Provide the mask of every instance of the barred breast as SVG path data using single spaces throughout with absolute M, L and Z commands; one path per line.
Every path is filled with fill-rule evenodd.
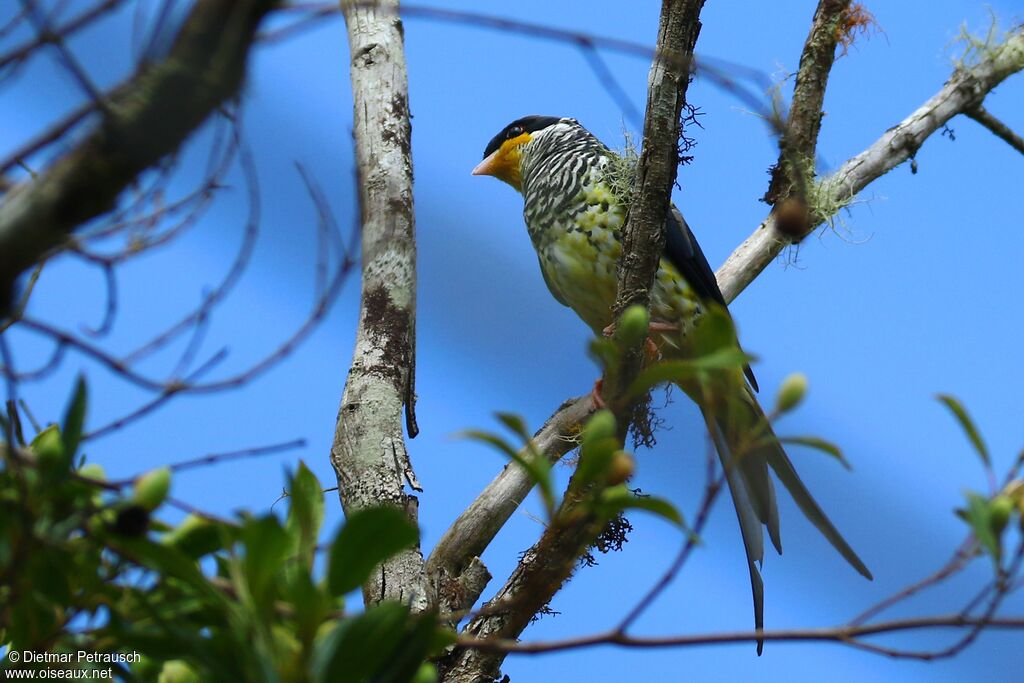
M 602 173 L 608 161 L 607 157 L 598 158 L 581 176 L 582 180 L 566 200 L 556 202 L 558 210 L 550 214 L 526 211 L 527 224 L 537 252 L 544 278 L 555 297 L 562 303 L 571 308 L 598 334 L 612 322 L 611 309 L 616 299 L 617 277 L 616 266 L 621 253 L 621 229 L 626 215 L 621 201 L 617 199 Z M 651 300 L 653 319 L 680 324 L 682 333 L 697 312 L 697 303 L 687 284 L 674 266 L 666 259 L 661 259 Z M 676 339 L 666 338 L 661 341 L 675 345 Z

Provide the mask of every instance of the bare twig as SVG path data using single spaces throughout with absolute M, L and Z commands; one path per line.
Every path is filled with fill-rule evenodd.
M 256 28 L 266 13 L 277 5 L 277 0 L 200 0 L 192 8 L 166 61 L 145 69 L 104 97 L 110 113 L 83 141 L 35 179 L 11 189 L 0 209 L 0 305 L 6 314 L 16 276 L 66 239 L 67 235 L 83 223 L 112 209 L 122 191 L 142 172 L 179 147 L 186 137 L 224 101 L 234 95 L 240 85 Z
M 695 548 L 701 542 L 700 537 L 718 495 L 722 489 L 725 476 L 724 472 L 716 475 L 717 461 L 713 447 L 709 446 L 706 461 L 706 470 L 704 492 L 693 524 L 682 547 L 670 566 L 662 576 L 618 624 L 616 631 L 624 634 L 668 587 L 682 569 Z
M 753 631 L 655 637 L 642 637 L 625 635 L 617 631 L 609 631 L 581 637 L 547 641 L 521 642 L 510 639 L 479 639 L 464 635 L 458 637 L 457 646 L 500 653 L 537 654 L 570 650 L 605 645 L 614 645 L 632 648 L 653 648 L 748 643 L 760 640 L 779 642 L 834 642 L 839 644 L 859 646 L 865 644 L 857 638 L 881 634 L 941 628 L 950 629 L 972 629 L 981 626 L 992 628 L 1024 629 L 1024 617 L 993 617 L 988 619 L 952 614 L 947 615 L 902 619 L 857 626 L 846 625 L 827 628 Z M 906 658 L 919 659 L 930 658 L 913 652 Z M 900 657 L 900 651 L 893 651 L 891 656 Z
M 976 108 L 968 110 L 964 112 L 967 116 L 973 119 L 991 131 L 995 135 L 1003 140 L 1020 153 L 1024 154 L 1024 138 L 1014 132 L 1011 128 L 994 116 L 979 104 Z
M 861 613 L 851 620 L 850 624 L 856 626 L 865 623 L 882 612 L 923 590 L 939 583 L 962 570 L 977 554 L 977 542 L 970 536 L 960 546 L 946 564 L 934 573 L 879 602 Z
M 276 454 L 287 451 L 305 447 L 306 443 L 305 439 L 294 439 L 289 441 L 280 443 L 235 450 L 226 452 L 209 454 L 187 460 L 176 462 L 167 466 L 171 472 L 176 472 L 214 465 L 233 460 L 244 459 Z M 114 486 L 123 487 L 133 484 L 139 478 L 136 476 L 108 482 Z
M 118 7 L 125 0 L 106 0 L 87 9 L 55 30 L 38 34 L 36 38 L 3 55 L 0 55 L 0 70 L 19 63 L 36 53 L 39 48 L 55 40 L 64 40 L 71 36 L 78 31 L 90 25 L 107 13 Z M 27 18 L 30 14 L 28 7 L 24 4 L 17 18 Z

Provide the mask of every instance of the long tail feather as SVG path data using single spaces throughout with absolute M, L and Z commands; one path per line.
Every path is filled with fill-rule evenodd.
M 755 630 L 763 630 L 763 609 L 764 595 L 763 582 L 759 572 L 758 565 L 763 562 L 763 543 L 762 522 L 758 517 L 748 495 L 748 490 L 739 469 L 733 466 L 729 449 L 722 428 L 713 421 L 708 419 L 708 425 L 714 429 L 713 440 L 725 473 L 739 524 L 749 571 L 754 611 Z M 761 655 L 763 648 L 763 641 L 759 640 L 757 644 L 757 654 Z
M 747 559 L 754 605 L 755 628 L 763 629 L 763 584 L 758 568 L 764 553 L 763 528 L 766 528 L 777 551 L 782 552 L 777 504 L 773 484 L 768 472 L 769 465 L 803 513 L 853 568 L 870 580 L 872 574 L 831 522 L 800 479 L 752 393 L 745 388 L 743 396 L 705 415 L 712 432 L 713 441 L 724 469 L 738 519 Z M 763 641 L 758 641 L 758 655 L 762 651 Z

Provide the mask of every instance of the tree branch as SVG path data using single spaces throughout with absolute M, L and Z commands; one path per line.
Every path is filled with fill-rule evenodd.
M 894 620 L 865 625 L 847 625 L 827 628 L 734 632 L 658 637 L 644 637 L 630 636 L 618 631 L 609 631 L 581 637 L 547 641 L 521 642 L 512 639 L 500 640 L 494 639 L 482 640 L 463 635 L 458 638 L 458 646 L 494 652 L 526 654 L 537 654 L 611 644 L 630 648 L 653 648 L 746 643 L 760 641 L 790 642 L 803 641 L 834 642 L 855 646 L 863 644 L 854 639 L 872 635 L 934 628 L 973 629 L 979 626 L 997 628 L 1024 629 L 1024 618 L 978 618 L 953 614 L 947 615 Z M 927 654 L 919 653 L 911 658 L 928 659 Z
M 0 315 L 7 314 L 16 277 L 62 243 L 76 227 L 114 208 L 118 196 L 139 174 L 179 148 L 188 136 L 224 101 L 236 94 L 244 77 L 247 58 L 258 26 L 263 17 L 278 4 L 278 0 L 199 0 L 193 7 L 165 61 L 145 68 L 105 97 L 106 114 L 89 135 L 42 174 L 11 189 L 0 209 Z
M 870 183 L 913 156 L 929 136 L 944 126 L 953 116 L 975 109 L 990 91 L 1008 77 L 1024 68 L 1024 28 L 1019 28 L 1002 44 L 990 50 L 985 59 L 973 67 L 956 69 L 941 90 L 900 123 L 887 131 L 865 151 L 847 161 L 837 172 L 818 183 L 815 190 L 819 197 L 817 205 L 833 207 L 832 214 L 850 203 L 856 194 Z M 779 216 L 773 212 L 730 256 L 717 272 L 717 279 L 727 302 L 733 301 L 792 240 L 779 229 Z M 812 217 L 811 227 L 819 225 L 832 216 L 816 214 Z
M 660 19 L 656 55 L 679 55 L 679 59 L 655 59 L 650 72 L 648 102 L 645 116 L 644 143 L 627 220 L 623 230 L 623 253 L 619 263 L 617 302 L 613 311 L 616 318 L 631 304 L 649 306 L 649 295 L 664 244 L 664 224 L 678 163 L 677 152 L 682 111 L 703 0 L 664 0 Z M 502 588 L 479 615 L 468 623 L 464 632 L 479 637 L 515 639 L 568 579 L 581 553 L 601 530 L 602 523 L 595 514 L 579 507 L 571 486 L 541 539 L 525 555 Z M 444 662 L 444 681 L 471 683 L 496 677 L 505 654 L 457 647 Z M 643 363 L 640 343 L 615 372 L 606 372 L 603 397 L 615 410 L 623 437 L 632 411 L 626 390 Z
M 700 28 L 699 15 L 704 0 L 663 0 L 655 54 L 676 57 L 671 59 L 655 57 L 650 70 L 643 143 L 623 234 L 622 254 L 618 266 L 617 299 L 612 311 L 616 320 L 630 305 L 641 305 L 649 309 L 650 292 L 665 245 L 665 223 L 679 162 L 680 117 L 685 101 L 695 45 Z M 626 353 L 620 366 L 606 373 L 602 396 L 609 405 L 614 407 L 624 436 L 632 406 L 621 405 L 630 385 L 643 364 L 643 343 Z
M 522 467 L 510 462 L 452 524 L 435 546 L 427 563 L 427 571 L 437 596 L 437 603 L 442 613 L 463 611 L 473 605 L 483 590 L 466 592 L 462 577 L 467 568 L 480 566 L 479 557 L 533 488 L 536 482 Z M 566 401 L 535 434 L 532 445 L 554 463 L 577 445 L 576 436 L 582 424 L 594 409 L 592 398 L 588 395 Z M 525 449 L 519 454 L 529 458 L 529 452 Z
M 984 107 L 979 104 L 976 108 L 963 112 L 969 117 L 973 119 L 988 129 L 994 134 L 1006 142 L 1020 153 L 1024 154 L 1024 138 L 1014 132 L 1011 128 L 987 111 Z
M 802 53 L 784 133 L 780 139 L 780 159 L 773 169 L 770 186 L 765 196 L 765 202 L 775 204 L 794 193 L 802 194 L 801 188 L 814 179 L 807 175 L 813 167 L 825 93 L 837 46 L 841 35 L 840 22 L 849 9 L 851 0 L 819 0 Z
M 331 457 L 338 479 L 340 499 L 346 514 L 369 506 L 390 505 L 402 510 L 416 524 L 418 499 L 405 491 L 405 483 L 419 490 L 403 436 L 402 413 L 411 394 L 414 347 L 416 257 L 412 183 L 411 134 L 402 23 L 397 13 L 398 1 L 346 2 L 341 3 L 348 30 L 351 59 L 350 70 L 354 100 L 354 130 L 362 216 L 362 286 L 360 314 L 354 353 L 339 411 Z M 363 588 L 367 606 L 388 598 L 408 603 L 414 611 L 426 609 L 429 598 L 422 554 L 417 545 L 387 560 Z

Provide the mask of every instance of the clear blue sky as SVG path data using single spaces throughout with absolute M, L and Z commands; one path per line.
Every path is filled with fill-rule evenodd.
M 755 368 L 767 402 L 784 375 L 804 371 L 812 387 L 805 407 L 779 425 L 780 433 L 821 435 L 840 444 L 855 468 L 851 474 L 816 452 L 792 452 L 797 469 L 877 576 L 872 584 L 854 574 L 784 498 L 781 511 L 786 554 L 765 558 L 766 626 L 776 628 L 835 624 L 940 566 L 962 539 L 966 526 L 952 514 L 965 488 L 984 489 L 985 478 L 962 433 L 933 397 L 938 391 L 959 395 L 979 424 L 1002 471 L 1024 444 L 1019 398 L 1023 235 L 1019 207 L 1024 159 L 971 120 L 956 118 L 954 138 L 935 136 L 918 152 L 916 176 L 905 164 L 868 188 L 839 231 L 808 237 L 793 260 L 775 262 L 732 306 L 745 347 L 761 359 Z M 420 507 L 425 550 L 503 464 L 499 455 L 451 436 L 467 427 L 494 427 L 493 410 L 518 411 L 535 427 L 565 398 L 588 391 L 599 371 L 585 355 L 588 330 L 546 292 L 521 219 L 521 199 L 504 184 L 468 175 L 490 137 L 512 118 L 531 113 L 574 116 L 614 147 L 622 140 L 623 114 L 571 46 L 412 18 L 407 25 L 420 262 L 418 376 L 420 437 L 409 444 L 424 491 Z M 246 92 L 245 128 L 264 187 L 262 234 L 251 269 L 215 317 L 203 350 L 229 345 L 234 368 L 272 349 L 306 316 L 313 288 L 314 214 L 292 162 L 300 159 L 324 187 L 345 227 L 352 213 L 351 105 L 344 26 L 339 19 L 283 44 L 259 51 Z M 319 331 L 288 360 L 249 387 L 229 394 L 178 399 L 143 423 L 88 446 L 88 455 L 117 477 L 206 453 L 305 437 L 309 447 L 299 452 L 189 472 L 175 479 L 174 494 L 214 513 L 267 509 L 280 493 L 284 470 L 303 458 L 327 486 L 334 483 L 327 455 L 355 329 L 359 282 L 352 280 Z M 822 681 L 1011 681 L 1020 677 L 1020 637 L 990 632 L 958 659 L 931 664 L 893 661 L 834 645 L 768 644 L 761 659 L 750 645 L 650 652 L 601 649 L 506 661 L 513 681 L 579 680 Z M 939 0 L 927 3 L 871 3 L 882 31 L 860 40 L 833 68 L 819 148 L 823 172 L 837 167 L 937 92 L 951 71 L 949 45 L 964 21 L 979 32 L 989 25 L 985 3 Z M 698 78 L 689 97 L 704 113 L 693 165 L 681 169 L 677 200 L 715 268 L 763 220 L 766 170 L 778 154 L 762 123 L 731 95 Z M 195 304 L 228 266 L 243 230 L 245 195 L 236 188 L 179 242 L 121 269 L 121 313 L 110 346 L 124 350 Z M 662 601 L 637 625 L 642 634 L 748 629 L 751 624 L 749 589 L 735 516 L 721 504 L 710 521 L 703 546 Z M 524 634 L 529 639 L 585 634 L 612 625 L 667 566 L 680 540 L 668 525 L 636 514 L 630 544 L 579 574 L 551 605 L 561 616 L 544 618 Z M 775 76 L 795 71 L 815 2 L 708 2 L 697 51 Z M 692 511 L 700 491 L 705 441 L 696 410 L 677 394 L 655 451 L 639 453 L 637 484 Z M 543 2 L 523 0 L 494 9 L 502 15 L 646 43 L 655 39 L 658 2 Z M 0 88 L 0 152 L 7 151 L 81 100 L 73 82 L 44 58 L 32 63 L 24 79 Z M 71 328 L 98 322 L 104 305 L 101 275 L 65 259 L 48 266 L 32 303 L 32 314 Z M 72 355 L 48 382 L 23 388 L 30 407 L 43 419 L 59 416 L 76 372 L 87 370 L 92 390 L 90 425 L 97 426 L 135 406 L 144 396 Z M 133 55 L 130 10 L 71 43 L 97 81 L 110 86 L 128 73 Z M 532 498 L 483 557 L 498 586 L 540 531 Z M 984 560 L 961 579 L 894 612 L 893 616 L 952 611 L 988 577 Z M 988 99 L 989 110 L 1024 132 L 1024 79 L 1018 76 Z M 605 55 L 617 78 L 642 111 L 649 64 L 645 59 Z M 23 333 L 14 347 L 20 364 L 45 358 L 47 348 Z M 928 633 L 888 639 L 890 644 L 924 647 L 946 641 L 950 634 Z M 1020 5 L 1002 0 L 988 3 L 1008 25 Z M 328 526 L 333 530 L 342 516 L 330 493 Z M 445 0 L 434 5 L 474 10 L 482 3 Z M 158 373 L 175 362 L 169 355 L 147 368 Z

